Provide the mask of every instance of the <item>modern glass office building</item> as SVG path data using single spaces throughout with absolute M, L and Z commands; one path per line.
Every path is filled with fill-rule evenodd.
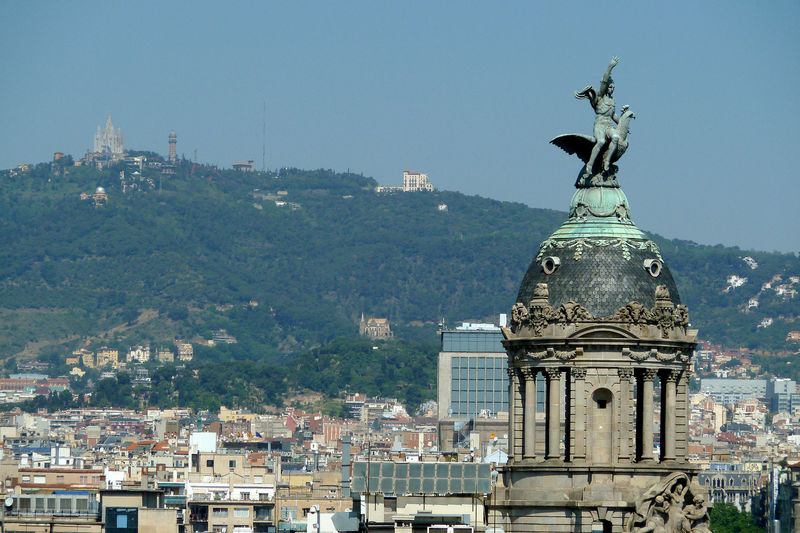
M 441 349 L 438 362 L 437 386 L 439 442 L 440 450 L 447 451 L 470 448 L 480 449 L 483 443 L 496 438 L 504 438 L 507 422 L 504 416 L 498 417 L 498 413 L 508 412 L 508 391 L 507 356 L 502 345 L 503 335 L 499 328 L 491 324 L 471 324 L 465 323 L 453 330 L 441 330 Z
M 447 412 L 453 416 L 474 418 L 480 415 L 491 416 L 500 411 L 507 411 L 508 405 L 508 395 L 507 391 L 508 383 L 506 358 L 483 354 L 457 355 L 451 358 L 451 367 L 450 404 Z
M 438 365 L 438 414 L 440 420 L 447 418 L 460 419 L 473 419 L 481 417 L 494 417 L 500 412 L 508 412 L 508 390 L 507 355 L 501 343 L 503 338 L 499 327 L 489 324 L 465 324 L 454 329 L 441 331 L 441 348 Z M 544 393 L 544 387 L 540 387 L 540 393 Z
M 474 419 L 481 415 L 492 416 L 501 411 L 508 412 L 508 391 L 507 356 L 501 342 L 503 337 L 499 328 L 490 324 L 465 324 L 456 329 L 441 331 L 441 348 L 438 365 L 438 409 L 439 418 Z

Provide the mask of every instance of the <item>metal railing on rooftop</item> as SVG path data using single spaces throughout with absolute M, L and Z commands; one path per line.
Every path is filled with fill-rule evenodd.
M 260 494 L 256 496 L 252 494 L 248 497 L 243 497 L 240 495 L 236 497 L 232 497 L 226 494 L 224 495 L 215 495 L 212 493 L 196 493 L 189 497 L 183 496 L 187 501 L 194 502 L 205 502 L 209 501 L 228 502 L 241 502 L 264 503 L 270 503 L 274 502 L 274 498 L 272 498 L 267 494 Z
M 68 511 L 64 511 L 28 510 L 21 510 L 11 508 L 13 509 L 6 509 L 4 513 L 5 516 L 34 517 L 71 517 L 82 518 L 93 517 L 100 521 L 100 513 L 98 508 L 92 509 Z

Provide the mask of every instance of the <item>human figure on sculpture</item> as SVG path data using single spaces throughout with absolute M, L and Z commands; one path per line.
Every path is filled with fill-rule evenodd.
M 616 150 L 619 140 L 619 136 L 616 126 L 620 119 L 615 113 L 615 105 L 613 94 L 615 86 L 611 74 L 612 70 L 619 62 L 619 58 L 615 56 L 611 60 L 601 80 L 599 89 L 595 92 L 592 87 L 588 86 L 581 91 L 575 93 L 576 98 L 583 99 L 588 99 L 596 114 L 593 133 L 595 141 L 589 160 L 586 164 L 585 177 L 591 176 L 595 162 L 603 149 L 607 145 L 603 159 L 603 170 L 609 170 L 611 163 L 611 157 Z
M 669 512 L 670 504 L 662 495 L 658 495 L 654 500 L 654 504 L 650 508 L 646 521 L 645 526 L 636 530 L 639 533 L 667 533 L 666 525 L 667 517 Z
M 683 527 L 685 519 L 683 509 L 685 501 L 685 497 L 688 490 L 688 485 L 684 485 L 682 481 L 679 481 L 674 484 L 671 491 L 664 493 L 665 500 L 669 501 L 668 522 L 672 531 L 681 533 L 686 530 Z M 687 531 L 686 533 L 691 533 Z
M 682 487 L 688 484 L 687 474 L 680 472 L 673 472 L 651 487 L 637 500 L 636 508 L 626 522 L 625 533 L 645 533 L 665 531 L 671 533 L 675 530 L 669 522 L 669 517 L 673 499 L 672 493 L 678 483 Z
M 708 522 L 708 510 L 705 502 L 705 498 L 699 494 L 693 497 L 693 503 L 686 506 L 683 513 L 685 517 L 684 526 L 684 531 L 692 533 L 711 533 Z

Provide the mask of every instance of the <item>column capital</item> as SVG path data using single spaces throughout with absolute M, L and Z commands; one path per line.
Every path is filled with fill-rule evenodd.
M 538 370 L 534 368 L 530 367 L 523 367 L 525 368 L 520 368 L 520 372 L 525 379 L 528 380 L 535 380 Z
M 550 381 L 552 380 L 556 380 L 560 379 L 561 374 L 561 370 L 557 368 L 551 367 L 543 369 L 546 375 L 547 375 L 547 379 Z
M 670 371 L 665 372 L 664 377 L 665 375 L 666 381 L 673 383 L 677 383 L 677 382 L 679 378 L 679 372 L 674 370 L 670 370 Z
M 618 375 L 622 380 L 626 380 L 630 381 L 633 376 L 634 373 L 632 368 L 619 368 L 618 371 Z
M 575 368 L 571 368 L 570 370 L 571 374 L 575 380 L 584 380 L 588 371 L 584 368 L 581 368 L 577 367 Z
M 510 380 L 511 379 L 512 379 L 517 376 L 516 375 L 517 369 L 513 367 L 509 367 L 508 369 L 507 367 L 507 374 Z
M 652 369 L 646 369 L 642 372 L 642 376 L 644 380 L 648 381 L 652 381 L 653 379 L 656 375 L 656 370 Z

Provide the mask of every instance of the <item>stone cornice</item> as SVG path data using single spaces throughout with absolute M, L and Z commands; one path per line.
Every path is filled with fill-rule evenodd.
M 703 468 L 695 463 L 679 460 L 660 463 L 621 463 L 610 465 L 595 465 L 578 462 L 561 462 L 555 463 L 546 461 L 530 462 L 519 462 L 510 466 L 515 471 L 527 470 L 532 471 L 576 473 L 578 474 L 589 473 L 635 474 L 659 474 L 670 473 L 678 469 L 684 472 L 700 472 Z M 510 470 L 509 465 L 499 465 L 497 470 Z

